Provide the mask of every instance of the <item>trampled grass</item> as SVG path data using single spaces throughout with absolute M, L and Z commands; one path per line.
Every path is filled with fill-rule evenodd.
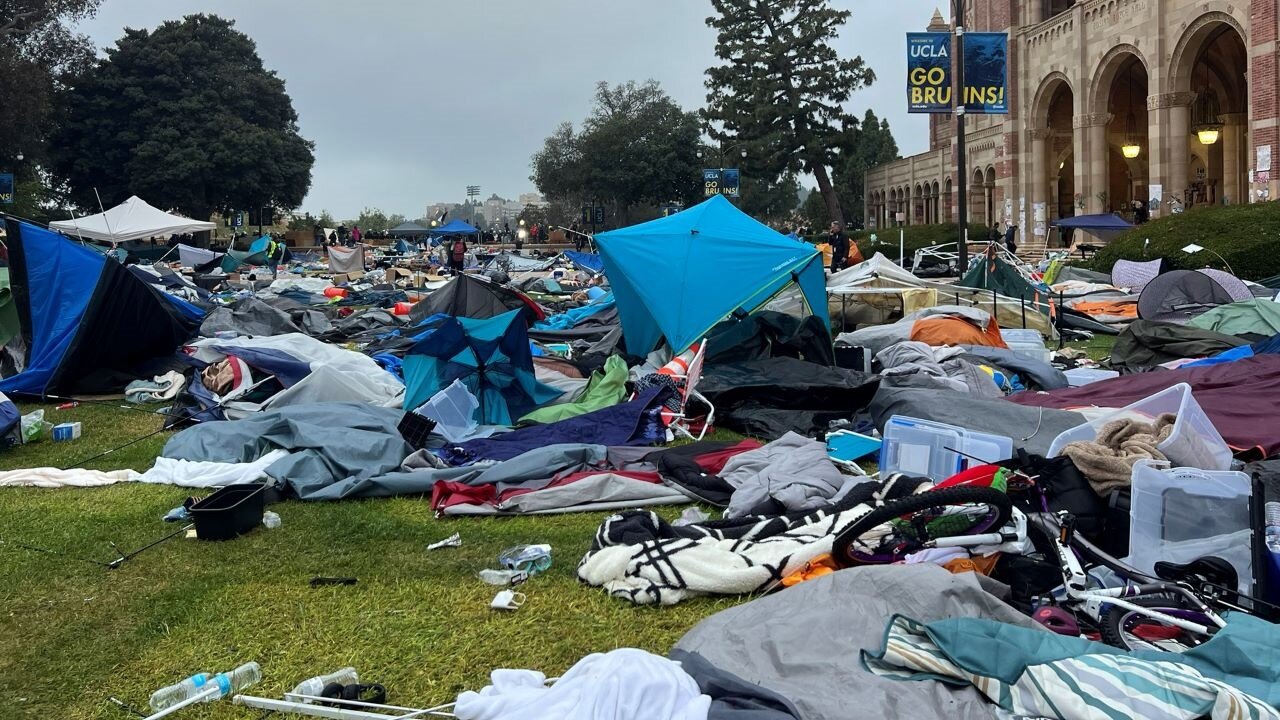
M 319 503 L 284 502 L 273 506 L 284 526 L 220 543 L 174 538 L 110 570 L 76 560 L 15 547 L 15 541 L 105 562 L 114 558 L 111 541 L 127 552 L 177 529 L 160 518 L 192 492 L 178 487 L 129 485 L 92 489 L 52 490 L 18 488 L 0 489 L 0 717 L 125 719 L 130 716 L 106 700 L 112 694 L 142 710 L 151 691 L 198 671 L 221 671 L 253 659 L 261 664 L 265 679 L 255 692 L 276 698 L 306 677 L 352 664 L 366 681 L 385 684 L 390 701 L 411 704 L 448 702 L 462 689 L 479 689 L 495 667 L 530 667 L 558 675 L 587 653 L 636 646 L 662 654 L 699 620 L 744 598 L 703 599 L 667 608 L 638 608 L 577 582 L 575 568 L 605 514 L 435 520 L 424 497 Z M 48 412 L 49 418 L 84 422 L 84 438 L 67 444 L 37 443 L 0 455 L 0 467 L 64 466 L 160 428 L 161 418 L 132 411 L 88 405 L 72 410 Z M 519 588 L 528 595 L 527 605 L 512 614 L 488 609 L 496 589 L 475 577 L 507 546 L 544 541 L 553 545 L 554 567 Z M 163 445 L 163 434 L 89 464 L 92 468 L 145 470 Z M 258 718 L 260 714 L 225 702 L 182 711 L 178 718 Z M 314 588 L 308 582 L 316 575 L 356 577 L 357 585 Z M 460 532 L 464 546 L 427 552 L 425 545 Z

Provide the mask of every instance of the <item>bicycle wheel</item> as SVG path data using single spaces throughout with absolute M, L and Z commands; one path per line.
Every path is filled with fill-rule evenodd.
M 1181 653 L 1207 641 L 1210 636 L 1196 633 L 1127 608 L 1111 605 L 1100 620 L 1099 627 L 1102 641 L 1111 646 L 1127 650 L 1151 650 Z M 1128 602 L 1144 608 L 1154 609 L 1177 618 L 1213 627 L 1213 623 L 1200 612 L 1190 609 L 1185 599 L 1173 593 L 1156 594 L 1126 598 Z
M 1005 524 L 1010 519 L 1012 503 L 1005 493 L 991 488 L 979 486 L 959 486 L 916 494 L 893 501 L 874 509 L 838 534 L 833 542 L 832 554 L 838 564 L 845 567 L 860 564 L 883 564 L 900 560 L 904 555 L 922 548 L 931 540 L 962 534 L 976 534 L 988 532 Z M 888 532 L 877 538 L 865 538 L 873 529 L 886 524 L 892 525 Z

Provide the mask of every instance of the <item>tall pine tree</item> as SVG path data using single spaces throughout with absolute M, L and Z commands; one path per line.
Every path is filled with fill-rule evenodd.
M 830 217 L 844 220 L 840 201 L 827 168 L 835 162 L 844 127 L 858 124 L 842 107 L 854 91 L 870 84 L 875 76 L 859 57 L 843 60 L 830 45 L 851 12 L 831 9 L 828 0 L 711 0 L 715 13 L 706 23 L 718 32 L 716 54 L 722 64 L 707 70 L 707 119 L 719 126 L 712 134 L 722 141 L 729 138 L 748 147 L 754 166 L 767 170 L 774 177 L 787 172 L 807 171 L 814 176 Z
M 846 212 L 846 219 L 852 226 L 861 227 L 865 221 L 865 174 L 870 168 L 896 160 L 899 156 L 898 149 L 887 120 L 880 120 L 869 108 L 860 123 L 846 128 L 846 140 L 841 144 L 840 155 L 834 165 L 834 178 L 842 206 Z

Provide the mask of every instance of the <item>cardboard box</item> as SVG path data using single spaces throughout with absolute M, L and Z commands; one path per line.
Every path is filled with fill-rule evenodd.
M 353 284 L 362 279 L 366 273 L 362 271 L 339 274 L 334 275 L 331 282 L 336 286 L 350 283 Z
M 82 433 L 82 426 L 81 422 L 72 422 L 70 423 L 62 423 L 54 426 L 53 431 L 53 441 L 58 442 L 70 441 L 81 438 Z

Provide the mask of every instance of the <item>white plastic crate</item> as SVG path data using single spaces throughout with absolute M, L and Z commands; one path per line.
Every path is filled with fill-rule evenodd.
M 1006 343 L 1033 344 L 1044 346 L 1044 339 L 1039 330 L 1029 329 L 1013 328 L 1015 329 L 1001 329 L 1000 334 Z
M 1184 564 L 1205 556 L 1217 556 L 1231 563 L 1240 578 L 1239 591 L 1248 593 L 1252 587 L 1253 543 L 1249 508 L 1253 482 L 1246 473 L 1231 471 L 1208 471 L 1192 468 L 1167 468 L 1162 464 L 1144 460 L 1134 465 L 1132 476 L 1130 512 L 1131 520 L 1129 565 L 1153 574 L 1155 562 L 1163 561 Z
M 1071 442 L 1095 440 L 1099 429 L 1110 421 L 1132 416 L 1149 422 L 1163 413 L 1175 413 L 1177 417 L 1172 434 L 1156 447 L 1173 465 L 1219 471 L 1229 469 L 1233 454 L 1220 434 L 1194 398 L 1190 386 L 1185 383 L 1179 383 L 1123 408 L 1061 433 L 1050 446 L 1048 457 L 1060 456 L 1063 447 Z
M 925 477 L 940 482 L 971 466 L 1005 460 L 1012 456 L 1013 448 L 1012 438 L 972 431 L 956 426 L 908 417 L 894 415 L 885 425 L 879 459 L 881 477 L 897 472 L 917 477 Z

